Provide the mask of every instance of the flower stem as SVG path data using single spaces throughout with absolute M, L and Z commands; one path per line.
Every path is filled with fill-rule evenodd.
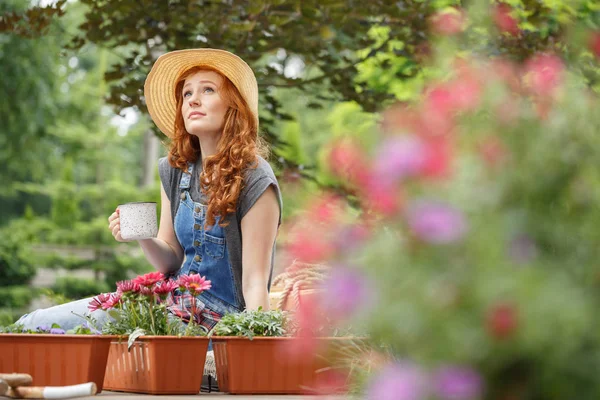
M 155 334 L 156 334 L 155 320 L 154 321 L 153 309 L 154 301 L 149 301 L 150 305 L 149 306 L 150 315 L 152 327 L 152 333 Z
M 185 336 L 187 336 L 189 335 L 189 331 L 191 327 L 195 322 L 196 304 L 196 297 L 194 293 L 193 292 L 189 293 L 192 295 L 192 313 L 190 319 L 190 320 L 186 329 Z

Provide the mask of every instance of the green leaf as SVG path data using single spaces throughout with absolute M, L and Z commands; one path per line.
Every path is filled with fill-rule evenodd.
M 146 331 L 141 328 L 137 328 L 129 335 L 128 340 L 128 350 L 129 352 L 131 348 L 136 340 L 141 336 L 145 335 Z

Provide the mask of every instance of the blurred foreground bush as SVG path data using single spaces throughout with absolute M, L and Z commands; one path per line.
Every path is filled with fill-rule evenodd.
M 400 103 L 385 112 L 373 147 L 352 139 L 337 138 L 330 146 L 327 161 L 331 173 L 351 196 L 327 194 L 313 202 L 289 232 L 289 250 L 294 258 L 309 262 L 326 262 L 333 266 L 318 300 L 301 302 L 297 321 L 309 332 L 324 313 L 339 326 L 350 324 L 366 329 L 374 347 L 349 358 L 353 381 L 344 383 L 346 389 L 363 392 L 368 399 L 597 399 L 600 395 L 600 384 L 596 376 L 600 366 L 600 320 L 595 314 L 600 304 L 600 229 L 600 101 L 592 89 L 585 85 L 579 70 L 552 52 L 539 53 L 519 63 L 504 58 L 480 59 L 475 56 L 455 56 L 449 36 L 462 34 L 467 15 L 458 10 L 440 18 L 454 28 L 439 31 L 442 37 L 435 50 L 436 58 L 421 95 L 411 103 Z M 600 57 L 600 48 L 588 53 L 595 64 Z

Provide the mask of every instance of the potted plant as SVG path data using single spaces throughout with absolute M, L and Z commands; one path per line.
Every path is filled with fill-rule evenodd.
M 312 350 L 319 349 L 323 351 L 331 348 L 331 342 L 340 344 L 348 338 L 321 337 L 317 339 L 320 345 L 306 352 L 301 351 L 307 344 L 299 333 L 290 313 L 279 310 L 266 311 L 260 310 L 226 314 L 209 334 L 212 339 L 219 387 L 220 391 L 236 394 L 293 394 L 314 392 L 318 385 L 320 377 L 325 375 L 329 366 L 329 358 L 318 352 Z
M 0 371 L 8 373 L 25 373 L 33 376 L 33 386 L 65 386 L 79 384 L 85 382 L 95 382 L 98 392 L 102 391 L 109 348 L 112 337 L 99 335 L 85 323 L 71 330 L 66 331 L 56 324 L 49 326 L 41 326 L 34 330 L 24 330 L 21 325 L 12 325 L 4 328 L 0 327 Z
M 120 336 L 119 340 L 113 340 L 110 347 L 104 383 L 105 388 L 115 391 L 154 394 L 196 394 L 200 392 L 208 342 L 205 329 L 191 320 L 187 325 L 179 318 L 168 312 L 166 304 L 174 304 L 175 294 L 189 295 L 192 303 L 192 316 L 202 310 L 195 310 L 195 300 L 197 295 L 210 288 L 210 282 L 198 275 L 182 276 L 178 281 L 166 280 L 162 274 L 156 272 L 140 276 L 132 280 L 117 283 L 117 293 L 99 295 L 91 301 L 89 308 L 93 310 L 101 308 L 107 310 L 112 319 L 102 327 L 103 334 Z

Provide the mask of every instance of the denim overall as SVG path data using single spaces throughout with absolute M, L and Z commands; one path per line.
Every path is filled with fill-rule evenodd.
M 179 185 L 180 191 L 180 202 L 174 220 L 174 229 L 179 242 L 184 250 L 184 261 L 175 278 L 181 275 L 199 274 L 211 282 L 211 289 L 200 294 L 197 299 L 196 309 L 208 309 L 200 316 L 208 319 L 199 323 L 209 329 L 219 321 L 211 321 L 215 316 L 217 320 L 227 312 L 241 312 L 241 303 L 235 290 L 233 273 L 229 258 L 224 229 L 218 225 L 219 217 L 217 217 L 214 225 L 205 230 L 207 208 L 205 204 L 194 202 L 189 194 L 191 180 L 194 175 L 194 167 L 193 163 L 188 163 L 188 172 L 182 174 Z

